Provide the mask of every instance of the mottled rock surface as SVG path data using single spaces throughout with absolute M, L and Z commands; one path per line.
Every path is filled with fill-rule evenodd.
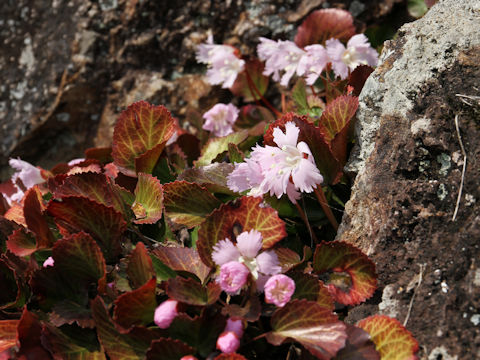
M 349 315 L 351 322 L 377 312 L 396 317 L 402 322 L 408 317 L 407 325 L 421 345 L 422 359 L 480 359 L 480 200 L 480 87 L 480 3 L 475 0 L 443 0 L 433 7 L 424 18 L 402 27 L 396 40 L 387 44 L 383 51 L 381 64 L 368 80 L 361 94 L 357 128 L 358 142 L 347 170 L 357 175 L 337 239 L 352 243 L 366 252 L 377 266 L 380 287 L 375 297 L 366 304 L 354 309 Z M 465 148 L 466 164 L 463 184 L 462 173 L 465 160 L 458 134 Z M 461 192 L 457 212 L 457 198 Z M 458 133 L 455 122 L 456 116 L 458 120 Z
M 323 0 L 212 0 L 190 1 L 124 0 L 19 0 L 15 1 L 3 1 L 0 7 L 0 127 L 0 180 L 6 179 L 10 170 L 6 165 L 8 158 L 20 156 L 26 160 L 47 168 L 59 162 L 82 156 L 84 149 L 91 146 L 105 146 L 110 144 L 113 124 L 121 110 L 135 100 L 143 99 L 158 104 L 164 104 L 180 121 L 206 110 L 216 102 L 231 100 L 229 92 L 216 88 L 210 93 L 211 87 L 203 81 L 204 67 L 195 62 L 195 46 L 207 39 L 208 33 L 212 33 L 216 42 L 223 42 L 238 46 L 243 53 L 254 53 L 259 36 L 286 39 L 293 39 L 298 24 L 312 11 L 324 7 L 338 7 L 352 10 L 359 30 L 363 30 L 370 23 L 378 24 L 387 19 L 395 4 L 403 0 L 374 0 L 370 1 L 348 0 L 327 1 Z

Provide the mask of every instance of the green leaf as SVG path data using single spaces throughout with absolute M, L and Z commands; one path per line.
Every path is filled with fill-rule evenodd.
M 248 130 L 243 130 L 241 131 L 232 133 L 228 135 L 223 137 L 213 138 L 209 140 L 202 150 L 202 153 L 199 159 L 195 162 L 195 166 L 198 167 L 207 165 L 211 164 L 214 159 L 219 155 L 228 150 L 228 144 L 231 143 L 237 145 L 244 141 L 248 136 Z
M 419 18 L 426 14 L 428 10 L 428 8 L 424 0 L 408 0 L 407 4 L 407 8 L 409 13 L 412 17 Z
M 296 83 L 292 90 L 292 97 L 297 107 L 297 112 L 300 114 L 304 115 L 308 114 L 309 106 L 307 101 L 306 84 L 305 80 L 303 78 L 299 78 Z
M 213 163 L 206 166 L 202 166 L 185 170 L 182 174 L 179 175 L 178 180 L 184 180 L 192 183 L 196 183 L 205 187 L 210 191 L 215 193 L 232 194 L 236 194 L 230 190 L 227 185 L 227 176 L 234 170 L 234 165 L 229 163 Z
M 377 351 L 379 352 L 382 360 L 393 360 L 416 359 L 415 353 L 420 349 L 417 341 L 408 330 L 395 319 L 382 315 L 374 315 L 362 320 L 356 325 L 369 333 L 373 342 L 375 343 Z
M 133 222 L 139 224 L 153 224 L 162 218 L 163 204 L 163 187 L 158 179 L 148 174 L 138 173 L 138 181 L 135 190 L 135 200 L 132 206 L 132 209 L 136 218 Z
M 209 214 L 221 205 L 221 202 L 216 198 L 205 188 L 195 183 L 191 183 L 184 181 L 176 181 L 164 185 L 164 190 L 165 198 L 164 202 L 165 206 L 165 213 L 169 220 L 176 225 L 183 225 L 188 228 L 192 228 L 202 223 Z

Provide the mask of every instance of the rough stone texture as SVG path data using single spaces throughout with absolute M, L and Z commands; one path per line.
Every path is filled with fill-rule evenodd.
M 401 322 L 406 318 L 411 301 L 412 305 L 407 327 L 420 342 L 422 359 L 467 359 L 480 358 L 480 188 L 478 180 L 480 173 L 480 113 L 479 90 L 480 68 L 480 3 L 476 0 L 444 0 L 434 6 L 424 18 L 402 27 L 398 38 L 384 47 L 381 64 L 367 81 L 360 97 L 359 123 L 357 127 L 358 143 L 348 168 L 351 173 L 358 173 L 345 212 L 337 239 L 349 242 L 359 247 L 369 255 L 377 266 L 380 287 L 375 296 L 367 303 L 350 312 L 348 319 L 353 321 L 378 312 L 397 317 Z M 467 157 L 467 163 L 461 199 L 455 221 L 453 217 L 461 184 L 464 159 L 455 126 L 456 114 Z
M 230 101 L 232 95 L 217 88 L 210 92 L 210 86 L 203 81 L 204 66 L 195 63 L 195 46 L 206 40 L 209 32 L 213 34 L 216 42 L 223 42 L 238 46 L 243 53 L 254 53 L 259 36 L 287 39 L 293 39 L 298 24 L 313 10 L 324 7 L 340 7 L 354 11 L 359 31 L 372 22 L 377 23 L 391 13 L 393 5 L 403 0 L 374 0 L 370 1 L 348 0 L 329 1 L 321 0 L 212 0 L 190 1 L 126 0 L 20 0 L 2 2 L 0 9 L 0 106 L 0 181 L 8 178 L 7 158 L 19 156 L 46 169 L 58 162 L 82 156 L 84 148 L 110 145 L 112 126 L 121 110 L 135 100 L 142 99 L 167 106 L 179 120 L 189 120 L 219 101 Z

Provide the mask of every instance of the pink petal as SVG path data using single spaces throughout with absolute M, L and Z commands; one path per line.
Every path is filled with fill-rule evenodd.
M 271 275 L 281 272 L 281 269 L 277 254 L 272 250 L 268 250 L 270 251 L 265 251 L 259 254 L 256 258 L 257 264 L 259 271 L 264 274 Z
M 25 187 L 28 189 L 38 184 L 44 183 L 45 179 L 41 175 L 41 170 L 29 163 L 18 158 L 18 159 L 9 159 L 9 165 L 16 170 L 15 174 L 12 177 L 12 181 L 15 185 L 16 180 L 20 179 Z
M 231 261 L 221 266 L 219 275 L 217 281 L 224 292 L 233 295 L 239 292 L 243 286 L 247 283 L 247 279 L 250 272 L 246 266 L 240 263 L 235 261 Z
M 228 320 L 227 318 L 227 323 L 225 328 L 224 331 L 227 332 L 234 332 L 237 336 L 240 340 L 241 339 L 243 335 L 244 329 L 243 321 L 241 319 L 237 319 L 229 318 Z
M 290 121 L 285 124 L 285 133 L 278 127 L 274 129 L 273 134 L 274 141 L 280 149 L 285 145 L 296 146 L 297 144 L 298 137 L 300 130 L 294 123 Z
M 369 46 L 369 42 L 367 37 L 363 34 L 358 34 L 353 36 L 352 36 L 347 43 L 347 48 L 354 47 Z
M 45 268 L 45 267 L 54 266 L 54 260 L 51 256 L 49 257 L 44 261 L 42 266 Z
M 233 353 L 237 351 L 240 346 L 240 341 L 236 334 L 235 333 L 230 331 L 231 332 L 225 332 L 223 333 L 218 337 L 216 346 L 217 348 L 218 349 L 224 353 Z
M 323 182 L 323 178 L 315 164 L 310 161 L 306 159 L 302 159 L 296 168 L 292 172 L 292 180 L 296 188 L 303 192 L 312 192 L 316 185 Z
M 213 247 L 212 258 L 215 263 L 219 266 L 221 266 L 226 263 L 233 261 L 237 261 L 241 255 L 236 246 L 228 239 L 221 240 Z
M 245 257 L 252 259 L 258 254 L 262 247 L 262 236 L 260 232 L 253 229 L 248 232 L 242 232 L 237 238 L 237 247 L 241 254 Z
M 177 308 L 178 302 L 174 300 L 166 300 L 156 308 L 154 315 L 154 321 L 157 326 L 162 329 L 168 328 L 174 319 L 178 315 Z
M 266 283 L 264 287 L 265 297 L 265 301 L 268 303 L 272 303 L 279 307 L 285 306 L 290 300 L 295 290 L 295 284 L 293 280 L 287 276 L 282 274 L 278 274 L 271 277 Z

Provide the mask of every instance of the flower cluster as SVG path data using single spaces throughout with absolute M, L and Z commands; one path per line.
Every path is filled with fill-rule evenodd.
M 290 79 L 295 73 L 299 76 L 305 76 L 308 84 L 312 86 L 328 63 L 332 64 L 333 72 L 343 80 L 348 76 L 348 70 L 353 70 L 361 64 L 375 66 L 378 61 L 378 55 L 375 49 L 371 47 L 366 36 L 361 33 L 352 37 L 348 42 L 346 47 L 337 39 L 329 39 L 326 43 L 326 48 L 318 44 L 307 46 L 303 49 L 299 48 L 294 42 L 278 40 L 277 42 L 264 38 L 260 38 L 260 43 L 257 48 L 260 59 L 266 61 L 264 75 L 268 76 L 273 74 L 273 79 L 277 81 L 279 80 L 281 85 L 287 86 Z M 280 71 L 284 73 L 280 80 Z
M 299 197 L 299 192 L 312 192 L 317 185 L 323 182 L 323 178 L 315 164 L 313 156 L 306 142 L 298 142 L 299 128 L 292 122 L 286 122 L 284 134 L 278 127 L 273 130 L 273 139 L 277 147 L 268 145 L 264 147 L 257 145 L 251 153 L 251 157 L 244 162 L 236 164 L 233 172 L 229 175 L 227 184 L 232 191 L 239 192 L 249 190 L 249 195 L 260 196 L 266 193 L 280 197 L 285 193 L 294 204 Z
M 219 137 L 225 136 L 233 132 L 232 127 L 238 116 L 239 110 L 237 107 L 232 104 L 226 104 L 218 103 L 203 115 L 203 118 L 206 120 L 202 128 L 211 132 L 216 136 Z
M 10 159 L 9 164 L 12 168 L 16 170 L 11 179 L 11 181 L 16 189 L 15 193 L 9 196 L 6 194 L 2 194 L 10 205 L 14 202 L 20 202 L 22 199 L 25 193 L 24 191 L 36 185 L 44 183 L 46 180 L 42 175 L 42 170 L 34 166 L 29 163 L 18 158 L 19 159 Z
M 198 62 L 203 63 L 208 65 L 207 76 L 208 82 L 213 85 L 222 85 L 223 88 L 228 88 L 232 86 L 238 74 L 244 70 L 245 61 L 237 57 L 235 48 L 227 45 L 219 45 L 213 43 L 213 37 L 210 35 L 206 43 L 200 44 L 197 48 L 196 58 Z

